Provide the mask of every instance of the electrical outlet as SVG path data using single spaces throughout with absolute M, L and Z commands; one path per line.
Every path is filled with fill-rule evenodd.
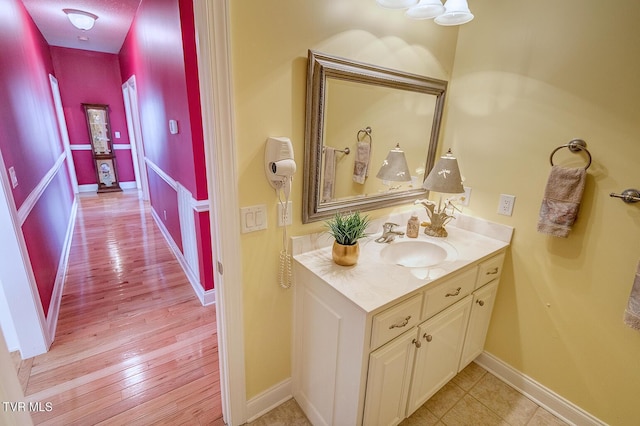
M 278 226 L 283 227 L 281 226 L 291 225 L 292 223 L 292 201 L 288 201 L 287 204 L 287 211 L 286 218 L 284 217 L 283 212 L 283 205 L 282 203 L 278 203 Z
M 464 187 L 464 194 L 461 195 L 462 200 L 461 200 L 460 204 L 464 206 L 468 206 L 471 194 L 471 192 L 472 188 L 468 187 Z
M 512 216 L 515 200 L 515 195 L 501 194 L 499 201 L 498 209 L 497 213 L 503 215 L 508 216 Z

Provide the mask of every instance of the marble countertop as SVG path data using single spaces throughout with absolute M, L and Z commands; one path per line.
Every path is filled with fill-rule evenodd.
M 399 298 L 439 281 L 470 264 L 502 251 L 508 247 L 513 229 L 502 225 L 497 225 L 499 233 L 482 231 L 496 229 L 495 223 L 488 226 L 474 222 L 474 231 L 451 226 L 447 227 L 449 235 L 445 238 L 430 237 L 421 232 L 417 240 L 434 241 L 441 244 L 450 244 L 457 252 L 457 258 L 448 260 L 428 268 L 409 268 L 384 262 L 380 253 L 385 246 L 415 240 L 407 237 L 398 237 L 392 243 L 378 243 L 374 241 L 380 233 L 360 240 L 360 256 L 357 264 L 349 267 L 339 266 L 332 261 L 331 246 L 312 249 L 295 255 L 295 267 L 304 267 L 317 276 L 367 313 L 376 311 Z

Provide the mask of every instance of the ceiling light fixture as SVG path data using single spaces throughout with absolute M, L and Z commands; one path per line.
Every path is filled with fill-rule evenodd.
M 63 9 L 63 11 L 67 16 L 74 27 L 84 31 L 89 30 L 94 26 L 95 22 L 98 18 L 98 16 L 94 14 L 87 12 L 79 10 L 73 9 Z
M 472 20 L 474 16 L 470 11 L 467 0 L 449 0 L 443 5 L 441 0 L 419 0 L 419 2 L 415 0 L 376 0 L 379 5 L 386 8 L 399 9 L 407 9 L 405 15 L 412 19 L 433 19 L 436 24 L 447 26 L 461 25 Z

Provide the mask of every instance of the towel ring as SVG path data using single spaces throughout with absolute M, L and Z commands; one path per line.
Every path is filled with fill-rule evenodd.
M 552 151 L 549 158 L 551 166 L 554 166 L 553 159 L 554 154 L 559 150 L 563 148 L 568 148 L 570 151 L 575 153 L 583 151 L 587 154 L 588 158 L 588 162 L 584 169 L 587 170 L 590 166 L 592 162 L 592 157 L 590 153 L 587 148 L 587 145 L 585 141 L 581 139 L 573 139 L 568 143 L 564 145 L 558 147 Z
M 362 142 L 364 138 L 367 137 L 369 138 L 369 144 L 372 145 L 372 134 L 371 136 L 372 131 L 371 127 L 368 126 L 364 129 L 362 129 L 358 131 L 357 136 L 357 140 Z M 365 134 L 362 136 L 360 135 Z

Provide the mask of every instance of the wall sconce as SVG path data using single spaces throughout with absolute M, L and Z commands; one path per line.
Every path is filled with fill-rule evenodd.
M 384 181 L 404 182 L 411 181 L 411 177 L 410 173 L 404 152 L 400 148 L 398 143 L 396 147 L 390 150 L 388 154 L 376 176 L 378 178 Z
M 72 24 L 76 28 L 84 31 L 89 30 L 94 26 L 95 22 L 98 18 L 98 16 L 94 14 L 87 12 L 75 9 L 63 9 L 64 14 L 65 13 Z
M 462 183 L 462 179 L 457 160 L 449 149 L 447 153 L 439 159 L 425 180 L 422 187 L 427 190 L 441 193 L 454 194 L 460 194 L 465 192 Z M 456 209 L 449 199 L 442 203 L 442 197 L 441 195 L 438 204 L 429 200 L 417 200 L 415 204 L 421 204 L 425 207 L 431 223 L 425 227 L 425 234 L 436 237 L 446 237 L 448 234 L 444 227 L 453 217 L 453 210 Z
M 447 26 L 461 25 L 472 20 L 474 16 L 470 11 L 467 0 L 449 0 L 443 5 L 441 0 L 402 0 L 377 0 L 378 4 L 384 7 L 394 9 L 407 9 L 405 15 L 412 19 L 433 19 L 436 24 Z

